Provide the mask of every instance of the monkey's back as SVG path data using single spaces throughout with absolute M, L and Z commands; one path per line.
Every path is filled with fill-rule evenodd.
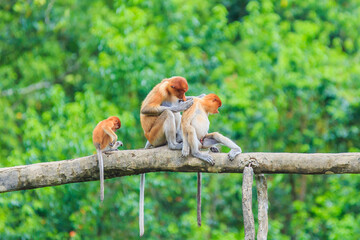
M 159 107 L 164 99 L 164 98 L 161 87 L 165 83 L 167 79 L 164 79 L 164 80 L 155 86 L 148 94 L 142 103 L 140 111 L 140 119 L 141 125 L 145 134 L 149 132 L 157 119 L 158 119 L 159 115 L 149 115 L 143 114 L 141 113 L 143 109 L 150 106 L 151 107 Z
M 93 131 L 93 143 L 96 148 L 100 147 L 101 150 L 103 150 L 108 146 L 111 141 L 111 137 L 107 134 L 105 132 L 103 129 L 103 125 L 105 124 L 104 120 L 100 122 L 99 122 Z

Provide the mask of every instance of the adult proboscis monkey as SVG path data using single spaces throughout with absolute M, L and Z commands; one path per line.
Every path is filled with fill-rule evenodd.
M 192 99 L 186 99 L 185 94 L 188 90 L 188 84 L 186 79 L 182 77 L 176 76 L 168 79 L 164 79 L 151 90 L 143 102 L 140 111 L 140 117 L 141 125 L 144 131 L 145 136 L 148 140 L 144 148 L 148 148 L 151 146 L 155 147 L 167 144 L 170 149 L 174 150 L 178 150 L 182 149 L 180 124 L 181 118 L 180 112 L 189 108 L 193 103 Z M 145 174 L 141 174 L 140 181 L 139 221 L 140 235 L 141 237 L 144 233 L 144 196 Z

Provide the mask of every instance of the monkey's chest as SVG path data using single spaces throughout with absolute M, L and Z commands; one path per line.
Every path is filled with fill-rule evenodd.
M 197 137 L 199 140 L 203 138 L 208 132 L 210 123 L 207 116 L 199 115 L 192 121 L 192 125 L 195 129 L 196 131 Z

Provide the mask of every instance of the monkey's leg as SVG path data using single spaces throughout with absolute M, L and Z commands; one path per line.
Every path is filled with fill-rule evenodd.
M 228 138 L 217 132 L 212 133 L 208 134 L 204 137 L 204 144 L 206 141 L 206 145 L 208 145 L 215 142 L 215 141 L 220 144 L 222 144 L 230 148 L 231 148 L 231 150 L 228 154 L 229 160 L 234 160 L 236 156 L 242 152 L 241 148 Z
M 215 145 L 220 143 L 214 139 L 206 138 L 206 135 L 205 138 L 203 139 L 202 146 L 200 147 L 205 148 L 209 148 L 211 152 L 217 153 L 221 152 L 220 151 Z
M 182 155 L 183 157 L 187 157 L 189 155 L 190 151 L 190 147 L 188 141 L 188 135 L 187 133 L 183 131 L 183 140 Z
M 176 142 L 179 143 L 183 142 L 183 136 L 181 126 L 181 114 L 179 113 L 174 113 L 175 120 L 176 134 Z
M 194 128 L 195 127 L 189 126 L 187 128 L 187 132 L 188 136 L 187 138 L 190 146 L 191 152 L 191 154 L 195 157 L 207 162 L 213 165 L 215 164 L 211 156 L 207 154 L 204 154 L 200 153 L 199 148 L 201 145 L 200 141 L 197 138 L 196 132 Z
M 170 149 L 174 150 L 178 150 L 182 149 L 182 143 L 177 143 L 176 140 L 176 130 L 175 117 L 173 112 L 169 110 L 164 110 L 160 115 L 154 123 L 150 131 L 147 135 L 149 141 L 154 147 L 163 145 L 167 142 Z

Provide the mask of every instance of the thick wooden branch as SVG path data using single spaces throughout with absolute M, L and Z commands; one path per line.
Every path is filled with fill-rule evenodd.
M 208 164 L 195 158 L 190 157 L 185 159 L 181 157 L 181 151 L 170 151 L 166 146 L 161 148 L 118 151 L 108 155 L 104 155 L 105 178 L 111 178 L 137 174 L 151 172 L 169 171 L 176 172 L 199 172 L 222 173 L 242 173 L 245 167 L 251 162 L 255 173 L 287 173 L 310 174 L 328 174 L 351 173 L 360 173 L 360 153 L 322 154 L 275 153 L 247 153 L 239 154 L 234 161 L 228 161 L 226 153 L 209 153 L 214 157 L 215 165 L 211 166 Z M 0 169 L 0 192 L 5 192 L 59 185 L 63 184 L 99 180 L 98 164 L 96 155 L 69 160 L 41 163 L 29 165 L 5 168 Z

